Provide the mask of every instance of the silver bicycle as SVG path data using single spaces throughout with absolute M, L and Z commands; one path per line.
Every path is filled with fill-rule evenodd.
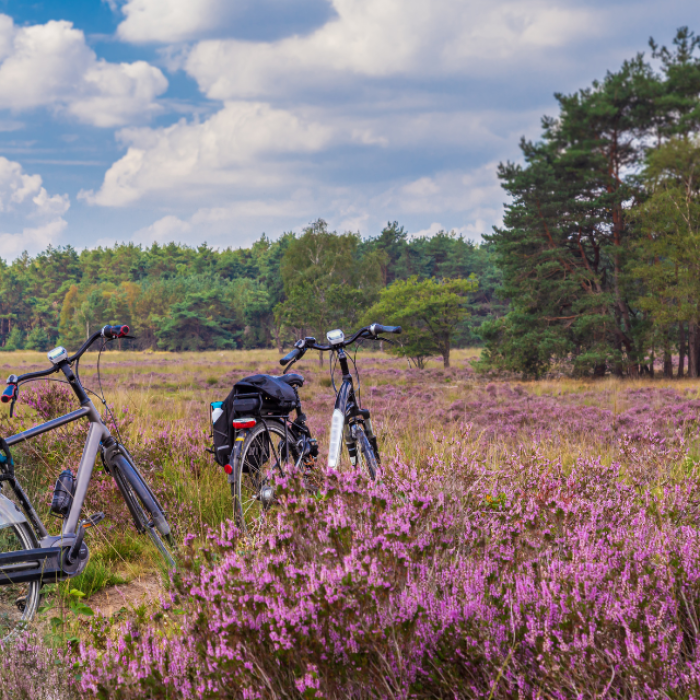
M 147 533 L 170 567 L 174 567 L 175 542 L 164 511 L 155 495 L 143 478 L 126 448 L 113 437 L 81 383 L 79 375 L 79 359 L 96 340 L 102 339 L 104 348 L 107 341 L 128 336 L 129 326 L 106 326 L 92 335 L 74 355 L 69 357 L 65 349 L 59 346 L 47 354 L 52 366 L 47 370 L 9 377 L 1 399 L 3 403 L 10 403 L 11 416 L 21 384 L 62 372 L 80 404 L 77 410 L 4 439 L 0 438 L 0 641 L 6 641 L 25 628 L 37 612 L 42 585 L 72 578 L 84 571 L 89 559 L 89 551 L 84 539 L 86 529 L 99 523 L 105 516 L 99 512 L 80 521 L 80 515 L 98 454 L 100 454 L 106 471 L 113 477 L 124 499 L 139 533 Z M 85 444 L 75 478 L 70 470 L 64 470 L 56 483 L 51 511 L 63 518 L 61 534 L 51 536 L 15 476 L 14 463 L 10 448 L 34 437 L 83 418 L 90 422 Z M 14 495 L 13 501 L 1 492 L 6 483 Z

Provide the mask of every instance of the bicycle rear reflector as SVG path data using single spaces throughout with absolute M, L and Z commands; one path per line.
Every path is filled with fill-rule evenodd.
M 234 428 L 238 430 L 251 428 L 255 426 L 257 422 L 255 418 L 249 418 L 248 417 L 244 418 L 234 419 L 232 422 Z
M 232 465 L 227 463 L 223 467 L 226 474 L 231 475 L 233 471 L 233 469 Z

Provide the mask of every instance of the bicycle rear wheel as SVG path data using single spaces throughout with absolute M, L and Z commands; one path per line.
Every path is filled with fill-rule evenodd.
M 0 642 L 6 642 L 20 632 L 24 630 L 34 617 L 39 606 L 41 594 L 39 581 L 29 583 L 0 585 Z M 26 523 L 6 526 L 0 530 L 0 552 L 5 553 L 37 548 L 38 544 L 34 533 Z
M 274 496 L 274 478 L 282 473 L 279 462 L 287 454 L 286 445 L 287 438 L 283 425 L 268 420 L 267 425 L 259 423 L 247 434 L 239 455 L 234 464 L 234 479 L 231 487 L 234 505 L 234 514 L 236 525 L 244 532 L 248 532 L 255 527 L 271 504 Z

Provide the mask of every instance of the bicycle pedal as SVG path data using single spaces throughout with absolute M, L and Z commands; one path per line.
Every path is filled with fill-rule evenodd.
M 103 512 L 99 512 L 92 515 L 82 521 L 81 526 L 85 528 L 93 527 L 100 523 L 106 516 Z

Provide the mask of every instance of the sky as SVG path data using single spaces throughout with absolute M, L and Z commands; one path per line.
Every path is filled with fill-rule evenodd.
M 145 245 L 175 241 L 191 245 L 245 247 L 265 233 L 271 239 L 323 217 L 332 229 L 376 236 L 388 221 L 398 221 L 413 237 L 451 229 L 476 241 L 501 221 L 505 196 L 495 175 L 498 162 L 518 159 L 520 137 L 539 138 L 541 116 L 556 114 L 555 92 L 571 93 L 586 86 L 640 51 L 648 52 L 649 36 L 668 46 L 680 25 L 700 32 L 700 2 L 691 0 L 322 0 L 0 0 L 0 257 L 10 261 L 26 250 L 33 255 L 50 245 L 83 248 L 131 241 Z

